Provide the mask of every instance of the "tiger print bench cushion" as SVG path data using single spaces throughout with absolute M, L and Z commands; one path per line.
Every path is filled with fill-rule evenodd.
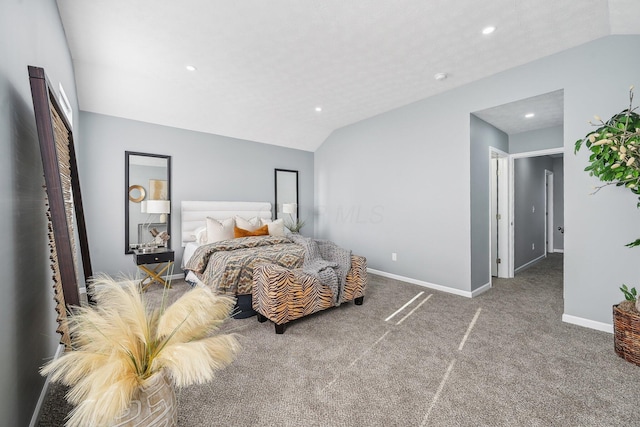
M 290 269 L 274 264 L 262 264 L 253 269 L 253 295 L 252 302 L 253 308 L 258 314 L 258 320 L 262 322 L 268 319 L 275 323 L 276 333 L 284 333 L 284 325 L 291 321 L 333 306 L 333 295 L 331 290 L 321 285 L 318 279 L 304 272 L 300 269 Z M 354 300 L 357 305 L 362 304 L 367 282 L 366 258 L 352 254 L 351 261 L 351 268 L 347 275 L 343 294 L 340 299 L 340 303 Z

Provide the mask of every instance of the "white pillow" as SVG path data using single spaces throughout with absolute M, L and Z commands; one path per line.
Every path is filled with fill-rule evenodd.
M 220 221 L 210 217 L 206 217 L 207 231 L 207 243 L 214 243 L 219 241 L 233 239 L 234 237 L 234 229 L 235 223 L 234 218 L 228 218 L 224 220 Z
M 194 231 L 194 235 L 196 243 L 200 245 L 208 243 L 207 242 L 208 237 L 207 234 L 207 226 L 203 226 L 198 228 Z
M 269 235 L 276 236 L 283 236 L 285 235 L 283 219 L 278 219 L 274 221 L 267 219 L 260 219 L 261 226 L 268 225 Z
M 250 231 L 254 231 L 259 228 L 260 228 L 261 225 L 260 220 L 258 217 L 254 217 L 248 220 L 238 216 L 236 216 L 235 219 L 235 225 L 239 228 Z

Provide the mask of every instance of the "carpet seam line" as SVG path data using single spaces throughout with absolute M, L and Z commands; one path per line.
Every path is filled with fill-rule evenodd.
M 350 363 L 345 370 L 349 369 L 370 351 L 392 331 L 388 330 L 380 337 L 359 356 Z M 340 377 L 342 373 L 338 373 L 331 382 L 326 385 L 321 391 L 324 391 L 335 383 Z
M 458 351 L 461 351 L 463 348 L 479 316 L 481 311 L 481 306 L 477 311 L 469 325 L 465 334 L 458 348 Z
M 451 373 L 456 362 L 456 359 L 454 358 L 449 365 L 447 369 L 441 382 L 440 383 L 435 395 L 434 396 L 427 412 L 424 417 L 420 427 L 426 426 L 430 415 L 438 400 L 441 393 L 445 386 L 450 374 Z
M 424 294 L 424 291 L 421 291 L 410 300 L 407 302 L 400 308 L 395 312 L 385 319 L 385 323 L 394 317 L 403 310 L 409 305 L 423 294 Z
M 426 302 L 428 301 L 433 294 L 430 294 L 422 301 L 412 310 L 399 321 L 396 324 L 396 326 L 399 325 L 410 316 L 419 308 Z

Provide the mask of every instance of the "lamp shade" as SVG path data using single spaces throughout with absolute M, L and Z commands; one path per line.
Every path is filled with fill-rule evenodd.
M 297 205 L 296 203 L 284 203 L 282 207 L 283 211 L 283 213 L 291 214 L 296 213 Z
M 144 212 L 151 214 L 166 214 L 170 213 L 170 201 L 166 200 L 147 200 L 145 204 L 144 204 L 142 208 Z

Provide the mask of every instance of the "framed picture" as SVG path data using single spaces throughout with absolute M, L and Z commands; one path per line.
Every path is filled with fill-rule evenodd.
M 168 200 L 168 191 L 167 180 L 163 180 L 149 179 L 149 191 L 148 200 Z

